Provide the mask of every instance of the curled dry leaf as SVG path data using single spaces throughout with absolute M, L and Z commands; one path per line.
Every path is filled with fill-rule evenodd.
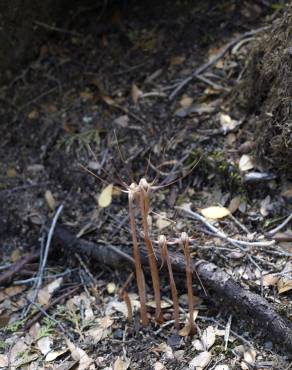
M 239 161 L 239 167 L 240 171 L 244 172 L 254 168 L 254 165 L 252 159 L 249 155 L 244 155 L 246 154 L 242 155 Z
M 232 214 L 238 210 L 241 202 L 241 200 L 239 196 L 234 197 L 232 200 L 231 200 L 229 205 L 228 208 L 231 214 Z
M 278 283 L 278 293 L 281 294 L 288 291 L 292 289 L 292 280 L 290 279 L 280 278 L 279 282 Z
M 230 215 L 230 211 L 227 208 L 218 206 L 211 206 L 213 207 L 209 207 L 202 209 L 200 209 L 201 214 L 205 217 L 211 219 L 220 219 Z
M 0 354 L 0 368 L 8 368 L 8 365 L 9 361 L 8 360 L 8 356 L 3 354 Z
M 114 184 L 109 184 L 103 189 L 98 198 L 98 203 L 101 208 L 105 208 L 109 206 L 110 205 L 112 201 L 113 185 Z
M 219 117 L 220 123 L 223 130 L 223 131 L 227 132 L 234 129 L 237 125 L 239 123 L 235 120 L 231 119 L 231 117 L 229 115 L 221 113 Z
M 131 96 L 134 103 L 135 104 L 137 104 L 139 99 L 143 94 L 143 92 L 138 88 L 136 84 L 133 84 L 132 87 L 131 92 Z
M 116 288 L 116 286 L 114 282 L 109 282 L 111 283 L 108 283 L 106 287 L 107 291 L 109 294 L 113 294 L 115 292 Z
M 211 348 L 215 342 L 216 336 L 215 332 L 215 328 L 213 326 L 209 326 L 203 331 L 201 339 L 204 349 L 207 350 Z
M 190 97 L 186 95 L 183 95 L 183 96 L 179 103 L 181 107 L 187 108 L 187 107 L 191 106 L 191 105 L 193 102 L 193 98 Z
M 66 338 L 65 340 L 68 348 L 70 350 L 72 358 L 76 361 L 80 362 L 79 363 L 77 370 L 87 370 L 91 368 L 91 366 L 94 362 L 94 360 L 87 355 L 85 351 L 78 347 L 73 344 L 70 340 Z
M 250 369 L 250 366 L 248 365 L 254 365 L 256 360 L 256 352 L 253 348 L 249 349 L 249 350 L 244 352 L 243 357 L 244 361 L 241 362 L 241 366 L 242 370 L 246 370 Z
M 62 349 L 64 350 L 52 351 L 50 352 L 46 355 L 45 360 L 47 362 L 49 362 L 54 361 L 54 360 L 62 355 L 67 352 L 67 349 Z
M 51 210 L 54 211 L 56 207 L 56 202 L 54 197 L 51 191 L 49 190 L 48 189 L 45 193 L 45 198 L 48 205 Z
M 38 348 L 45 357 L 51 350 L 51 347 L 53 343 L 53 342 L 52 338 L 51 338 L 47 336 L 40 338 L 37 342 L 37 346 Z
M 154 370 L 166 370 L 166 367 L 160 362 L 156 362 L 154 365 Z
M 156 222 L 156 227 L 157 225 L 158 230 L 161 230 L 171 225 L 171 221 L 167 219 L 162 215 L 158 215 Z
M 264 275 L 262 280 L 263 280 L 262 282 L 264 287 L 273 286 L 274 286 L 278 283 L 279 279 L 279 277 L 275 275 L 271 274 L 266 274 L 268 275 Z
M 64 278 L 60 277 L 44 287 L 45 288 L 40 289 L 38 293 L 38 302 L 42 305 L 46 305 L 49 301 L 52 295 L 61 285 L 63 281 L 63 279 Z
M 202 352 L 194 358 L 192 360 L 189 364 L 189 369 L 194 370 L 203 370 L 209 363 L 211 359 L 211 355 L 210 352 L 205 351 L 203 352 Z

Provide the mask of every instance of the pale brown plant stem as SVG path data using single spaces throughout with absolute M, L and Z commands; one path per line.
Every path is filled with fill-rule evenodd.
M 133 247 L 133 255 L 135 262 L 135 266 L 137 283 L 140 302 L 140 309 L 142 325 L 147 326 L 149 321 L 148 320 L 146 305 L 146 294 L 145 281 L 142 268 L 141 259 L 138 243 L 137 236 L 135 220 L 133 204 L 134 192 L 133 187 L 131 188 L 128 194 L 129 209 L 130 225 L 132 235 Z
M 123 299 L 127 307 L 128 315 L 128 321 L 131 322 L 133 321 L 133 313 L 131 301 L 127 291 L 128 286 L 131 281 L 133 277 L 134 273 L 132 272 L 127 279 L 120 290 L 120 291 L 119 295 L 121 299 Z
M 194 321 L 194 302 L 193 298 L 192 281 L 191 259 L 190 255 L 189 246 L 189 238 L 188 236 L 184 231 L 181 235 L 181 240 L 183 248 L 185 259 L 186 272 L 187 286 L 188 299 L 189 315 L 189 319 L 190 335 L 194 334 L 195 330 Z
M 178 331 L 179 327 L 179 304 L 177 290 L 173 274 L 171 263 L 169 257 L 167 243 L 166 237 L 162 234 L 159 238 L 159 242 L 161 250 L 161 258 L 166 261 L 169 276 L 172 298 L 174 310 L 174 314 L 173 315 L 175 322 L 175 327 Z
M 155 315 L 156 321 L 160 323 L 163 321 L 161 307 L 160 285 L 160 281 L 157 263 L 153 246 L 150 237 L 149 233 L 149 229 L 147 217 L 149 212 L 149 196 L 150 186 L 145 179 L 141 179 L 139 184 L 140 192 L 139 191 L 140 197 L 140 205 L 142 220 L 144 235 L 145 245 L 146 245 L 149 262 L 152 281 L 153 287 L 156 306 Z

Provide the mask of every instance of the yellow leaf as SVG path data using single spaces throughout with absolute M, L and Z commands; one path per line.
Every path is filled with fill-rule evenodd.
M 116 287 L 115 283 L 111 282 L 109 284 L 108 282 L 106 289 L 107 287 L 107 291 L 109 294 L 113 294 L 115 292 L 116 288 Z
M 110 184 L 104 188 L 98 198 L 98 202 L 99 206 L 103 208 L 108 207 L 111 203 L 112 201 L 113 185 L 114 184 Z
M 28 118 L 31 120 L 33 120 L 39 118 L 39 112 L 37 110 L 33 110 L 28 114 Z
M 227 208 L 218 206 L 214 206 L 212 207 L 208 207 L 200 210 L 200 211 L 204 217 L 211 219 L 218 219 L 223 218 L 229 215 L 230 215 L 230 211 Z

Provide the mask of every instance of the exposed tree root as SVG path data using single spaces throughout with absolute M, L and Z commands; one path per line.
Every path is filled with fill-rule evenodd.
M 210 292 L 216 301 L 224 304 L 234 310 L 245 319 L 260 330 L 274 342 L 280 345 L 291 353 L 292 349 L 292 323 L 285 318 L 281 317 L 264 298 L 241 287 L 234 279 L 221 269 L 214 264 L 203 260 L 192 260 L 191 265 L 191 269 L 196 279 L 196 273 L 199 275 L 204 285 Z M 123 253 L 119 254 L 110 246 L 106 245 L 100 245 L 77 238 L 69 231 L 61 227 L 57 227 L 55 231 L 55 241 L 60 243 L 66 252 L 72 254 L 73 251 L 78 253 L 85 254 L 100 264 L 105 264 L 119 269 L 124 266 L 129 264 L 129 260 L 122 256 L 126 253 L 132 254 L 129 248 L 123 248 Z M 178 252 L 169 252 L 169 257 L 174 271 L 185 273 L 185 260 L 183 254 Z M 144 247 L 141 251 L 142 264 L 148 267 L 148 261 L 147 252 Z M 157 247 L 156 254 L 159 263 L 161 263 L 160 253 Z

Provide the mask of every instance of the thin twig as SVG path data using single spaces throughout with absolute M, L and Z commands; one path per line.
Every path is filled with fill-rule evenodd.
M 82 37 L 85 35 L 81 35 L 83 34 L 77 32 L 64 29 L 54 26 L 47 24 L 43 22 L 38 21 L 34 21 L 35 24 L 46 29 L 50 31 L 58 32 L 60 33 L 67 34 L 78 37 Z
M 168 99 L 173 100 L 176 95 L 191 81 L 199 75 L 201 74 L 213 65 L 217 63 L 229 50 L 242 40 L 248 37 L 252 36 L 269 28 L 270 28 L 268 25 L 267 27 L 263 27 L 258 29 L 249 31 L 237 36 L 232 40 L 218 53 L 211 59 L 207 62 L 201 66 L 196 69 L 192 74 L 181 82 L 174 90 L 170 95 Z
M 270 236 L 272 236 L 285 227 L 292 219 L 292 212 L 282 223 L 275 228 L 271 230 L 267 233 Z
M 235 239 L 228 237 L 225 233 L 221 231 L 209 222 L 202 216 L 197 213 L 192 211 L 189 207 L 183 206 L 185 207 L 175 207 L 178 209 L 183 211 L 189 215 L 193 218 L 201 222 L 210 230 L 220 238 L 221 238 L 229 242 L 237 247 L 242 246 L 268 247 L 271 246 L 275 244 L 275 240 L 269 241 L 262 241 L 264 242 L 259 241 L 251 242 L 240 240 Z
M 61 204 L 57 210 L 57 211 L 52 221 L 52 222 L 48 235 L 44 251 L 40 265 L 38 275 L 38 279 L 36 282 L 36 284 L 32 300 L 33 303 L 36 300 L 39 290 L 42 284 L 43 277 L 46 264 L 52 239 L 57 222 L 58 219 L 64 207 L 64 204 Z M 26 312 L 28 312 L 28 311 L 30 307 L 29 306 Z

